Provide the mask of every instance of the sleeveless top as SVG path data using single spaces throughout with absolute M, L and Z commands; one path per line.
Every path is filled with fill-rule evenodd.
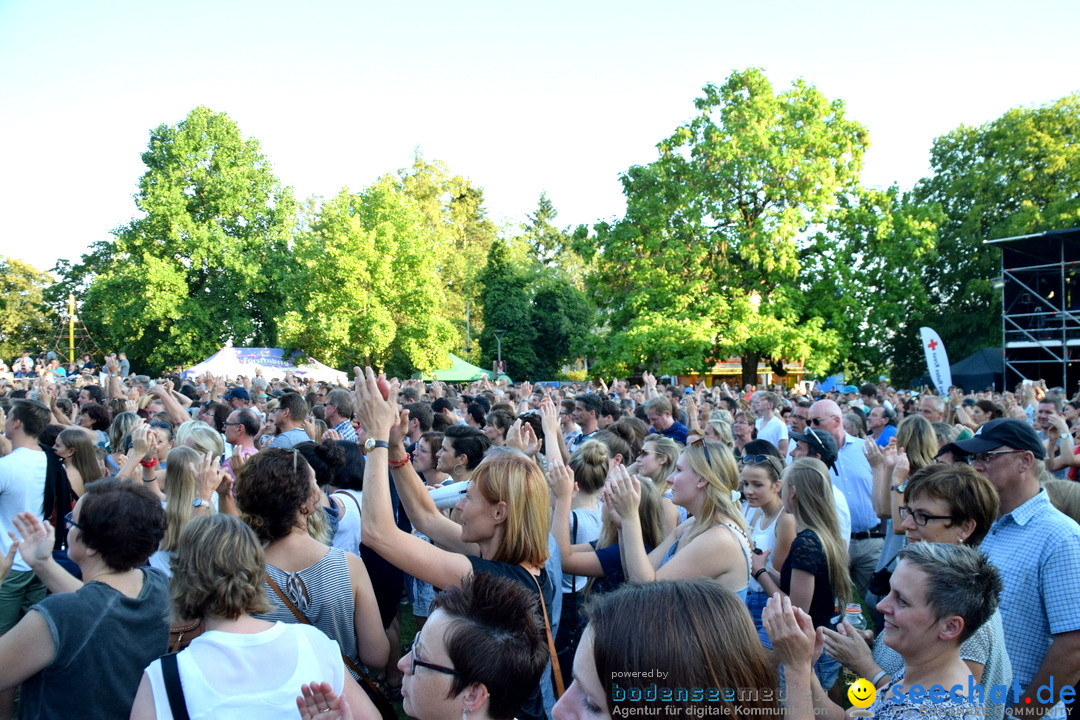
M 345 655 L 355 660 L 358 654 L 354 617 L 356 610 L 350 575 L 344 551 L 332 547 L 316 564 L 295 573 L 289 573 L 268 563 L 266 567 L 267 574 L 272 578 L 281 590 L 311 622 L 331 639 L 336 641 Z M 264 583 L 267 596 L 273 608 L 270 612 L 254 616 L 264 620 L 288 623 L 299 622 L 289 608 L 283 603 L 268 583 Z
M 748 508 L 745 513 L 746 521 L 750 530 L 750 537 L 753 543 L 753 547 L 763 551 L 767 550 L 771 551 L 775 549 L 776 541 L 776 527 L 782 511 L 776 515 L 767 527 L 758 527 L 756 522 L 765 520 L 764 512 L 759 508 Z M 763 593 L 764 589 L 758 582 L 751 577 L 749 581 L 749 592 Z M 767 564 L 769 568 L 773 567 L 771 556 Z
M 735 537 L 738 542 L 743 553 L 747 571 L 748 584 L 739 590 L 732 591 L 742 600 L 745 601 L 748 593 L 749 583 L 751 579 L 752 567 L 750 556 L 750 545 L 749 540 L 744 532 L 737 526 L 729 522 L 717 523 L 714 527 L 721 526 L 727 528 Z M 661 567 L 669 561 L 675 555 L 681 541 L 689 531 L 685 531 L 669 548 L 661 563 Z
M 297 718 L 296 696 L 299 685 L 317 680 L 327 682 L 340 694 L 344 686 L 344 665 L 335 642 L 315 628 L 305 625 L 277 623 L 269 629 L 251 634 L 209 631 L 197 637 L 176 658 L 187 708 L 191 719 L 237 720 L 257 716 L 262 720 Z M 159 660 L 155 660 L 146 670 L 153 692 L 156 715 L 161 720 L 173 718 Z

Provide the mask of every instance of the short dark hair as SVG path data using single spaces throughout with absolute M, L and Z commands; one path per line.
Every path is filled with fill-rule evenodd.
M 345 458 L 344 463 L 335 469 L 333 485 L 339 489 L 356 490 L 363 490 L 363 478 L 365 466 L 365 456 L 359 445 L 354 441 L 340 440 L 335 442 L 342 450 Z
M 455 406 L 448 398 L 442 397 L 444 398 L 436 398 L 433 402 L 431 407 L 434 413 L 441 414 L 445 409 L 453 410 Z
M 102 388 L 98 385 L 84 385 L 80 390 L 85 390 L 94 402 L 101 402 L 104 396 Z
M 316 483 L 320 486 L 325 486 L 333 483 L 337 469 L 345 464 L 346 458 L 343 450 L 332 440 L 324 440 L 321 444 L 309 441 L 296 444 L 293 449 L 300 453 L 308 462 L 315 473 Z
M 925 598 L 939 619 L 957 614 L 964 619 L 964 626 L 958 639 L 958 645 L 967 640 L 990 618 L 997 609 L 1003 588 L 1001 573 L 988 559 L 972 547 L 942 543 L 918 542 L 909 545 L 900 551 L 898 559 L 916 566 L 926 575 Z
M 108 478 L 86 484 L 78 521 L 78 531 L 83 542 L 89 547 L 97 551 L 107 566 L 113 570 L 126 571 L 143 564 L 158 548 L 165 534 L 166 518 L 159 496 L 144 485 Z
M 261 422 L 257 415 L 250 409 L 244 408 L 237 411 L 237 422 L 243 427 L 246 434 L 250 437 L 256 437 L 261 427 Z
M 604 396 L 601 401 L 601 408 L 599 414 L 601 416 L 610 417 L 616 420 L 621 416 L 621 412 L 619 406 L 615 404 L 612 400 Z
M 583 404 L 587 412 L 592 412 L 599 418 L 602 406 L 602 402 L 600 396 L 594 393 L 586 393 L 575 396 L 574 400 Z
M 309 410 L 308 403 L 299 393 L 293 392 L 287 392 L 279 397 L 278 409 L 285 409 L 289 411 L 291 420 L 296 423 L 302 423 L 307 417 Z
M 859 394 L 863 396 L 876 398 L 878 394 L 878 387 L 870 383 L 865 383 L 859 387 Z
M 516 581 L 486 573 L 467 576 L 459 585 L 445 588 L 431 604 L 431 611 L 442 610 L 450 619 L 444 639 L 447 654 L 456 672 L 448 696 L 452 697 L 475 683 L 483 684 L 489 692 L 489 714 L 496 719 L 512 719 L 537 685 L 548 661 L 544 627 L 540 618 L 537 595 Z
M 476 423 L 482 427 L 485 423 L 486 409 L 484 405 L 475 401 L 469 403 L 466 408 L 466 415 L 471 418 Z
M 431 405 L 427 402 L 411 402 L 403 406 L 404 409 L 409 411 L 409 417 L 418 421 L 421 432 L 427 432 L 431 430 L 434 417 Z
M 97 431 L 108 431 L 111 421 L 111 417 L 108 409 L 98 402 L 87 402 L 82 405 L 79 413 L 92 419 L 91 429 Z
M 42 434 L 53 418 L 49 407 L 40 402 L 27 399 L 16 399 L 12 404 L 12 408 L 10 412 L 12 418 L 21 421 L 23 432 L 30 437 L 37 438 Z
M 444 437 L 450 440 L 455 455 L 467 455 L 466 470 L 473 470 L 479 465 L 491 444 L 489 439 L 481 430 L 465 425 L 455 425 L 445 428 Z

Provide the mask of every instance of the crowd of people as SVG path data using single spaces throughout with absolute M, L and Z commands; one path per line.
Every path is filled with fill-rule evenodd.
M 823 390 L 808 383 L 758 388 L 640 378 L 546 385 L 401 381 L 358 368 L 351 388 L 297 377 L 134 376 L 122 353 L 68 367 L 27 353 L 0 370 L 0 717 L 49 718 L 281 717 L 390 719 L 394 701 L 415 718 L 601 718 L 633 714 L 842 716 L 846 711 L 874 717 L 1065 717 L 1080 679 L 1080 461 L 1080 400 L 1040 382 L 1023 382 L 1012 392 L 908 392 L 873 384 Z M 856 677 L 876 691 L 865 704 L 844 693 Z M 417 631 L 410 645 L 402 633 L 402 613 L 412 613 Z

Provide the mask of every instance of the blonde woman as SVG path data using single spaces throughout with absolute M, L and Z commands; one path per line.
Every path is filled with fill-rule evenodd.
M 618 513 L 622 526 L 619 536 L 624 566 L 630 581 L 642 581 L 703 577 L 714 578 L 745 601 L 749 582 L 751 550 L 742 513 L 732 500 L 732 492 L 738 481 L 738 471 L 731 451 L 716 441 L 701 439 L 686 447 L 678 459 L 675 472 L 671 477 L 672 501 L 687 510 L 691 517 L 672 530 L 661 544 L 646 555 L 638 510 L 641 493 L 640 480 L 630 476 L 622 466 L 615 466 L 610 473 L 604 501 Z
M 149 558 L 149 565 L 171 577 L 171 565 L 179 546 L 180 536 L 191 518 L 197 515 L 210 515 L 213 511 L 211 498 L 218 484 L 220 471 L 209 457 L 183 445 L 169 451 L 165 479 L 165 505 L 167 525 L 165 534 L 158 551 Z
M 769 595 L 780 593 L 790 598 L 791 605 L 808 613 L 815 627 L 830 627 L 836 600 L 845 605 L 850 595 L 850 582 L 846 544 L 840 534 L 839 525 L 832 496 L 833 491 L 826 466 L 817 458 L 800 458 L 785 470 L 782 477 L 782 498 L 785 510 L 796 518 L 796 535 L 779 572 L 767 568 L 768 551 L 754 557 L 754 577 Z M 823 654 L 815 660 L 814 669 L 823 688 L 829 689 L 835 682 L 840 665 L 833 658 Z
M 680 523 L 687 519 L 687 510 L 671 501 L 671 485 L 670 478 L 675 471 L 677 462 L 683 448 L 672 439 L 658 434 L 649 434 L 643 442 L 642 449 L 635 463 L 627 470 L 631 474 L 642 475 L 652 480 L 662 498 L 665 535 L 669 533 Z

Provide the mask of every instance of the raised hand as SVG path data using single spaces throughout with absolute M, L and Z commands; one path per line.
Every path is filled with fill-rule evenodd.
M 560 463 L 549 463 L 546 473 L 549 485 L 553 494 L 557 498 L 561 498 L 572 497 L 574 490 L 574 482 L 572 470 L 567 466 Z
M 301 694 L 296 700 L 301 720 L 351 720 L 353 716 L 344 698 L 337 696 L 328 682 L 314 682 L 302 685 Z
M 638 519 L 638 509 L 641 498 L 641 490 L 640 481 L 635 477 L 630 476 L 625 467 L 620 464 L 613 464 L 608 474 L 605 489 L 605 504 L 609 501 L 624 523 Z

